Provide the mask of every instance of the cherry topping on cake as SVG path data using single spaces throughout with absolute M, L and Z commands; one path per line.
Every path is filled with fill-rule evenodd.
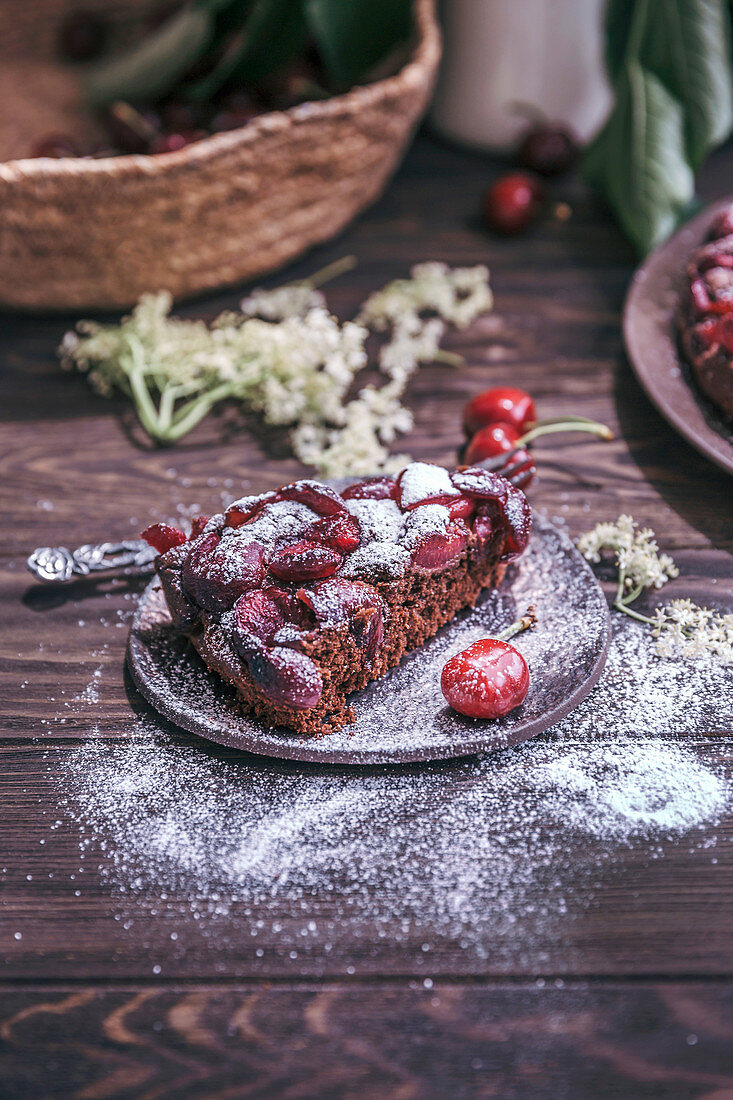
M 397 499 L 397 483 L 395 479 L 390 477 L 378 477 L 357 482 L 342 490 L 341 495 L 344 500 L 359 499 L 369 499 L 374 500 Z
M 345 512 L 330 516 L 326 516 L 319 520 L 310 527 L 306 534 L 306 539 L 338 551 L 343 554 L 348 554 L 357 548 L 361 542 L 359 522 L 356 517 Z
M 383 615 L 385 602 L 373 587 L 365 583 L 335 577 L 319 584 L 311 590 L 300 589 L 297 597 L 312 608 L 319 626 L 327 628 L 337 628 L 346 623 L 360 648 L 366 649 L 369 662 L 373 660 L 384 633 Z
M 191 531 L 189 536 L 189 540 L 193 540 L 203 533 L 203 531 L 209 521 L 209 517 L 205 515 L 197 515 L 192 519 L 191 526 Z
M 235 502 L 226 511 L 226 525 L 233 528 L 237 528 L 254 519 L 263 509 L 267 504 L 272 503 L 280 499 L 276 491 L 269 491 L 260 495 L 247 497 Z
M 474 396 L 464 407 L 463 424 L 465 434 L 470 438 L 483 427 L 497 423 L 508 423 L 517 429 L 520 434 L 527 430 L 537 420 L 536 407 L 533 399 L 526 391 L 510 386 L 500 386 L 482 392 Z
M 468 530 L 466 525 L 460 520 L 448 523 L 444 531 L 432 531 L 427 533 L 419 539 L 411 552 L 411 561 L 414 566 L 431 571 L 440 570 L 458 559 L 465 548 L 468 540 Z
M 451 477 L 452 483 L 462 493 L 478 500 L 497 500 L 502 501 L 506 499 L 510 486 L 506 479 L 497 474 L 479 466 L 471 466 L 455 471 Z
M 460 519 L 466 522 L 472 517 L 476 509 L 476 502 L 469 497 L 463 495 L 454 500 L 448 505 L 451 519 Z
M 448 472 L 442 467 L 426 463 L 416 462 L 408 465 L 399 475 L 397 481 L 397 501 L 402 511 L 408 511 L 426 504 L 448 504 L 458 496 L 458 491 L 452 484 Z
M 530 505 L 522 491 L 510 485 L 505 501 L 497 501 L 485 500 L 479 507 L 474 523 L 474 531 L 480 538 L 486 538 L 499 532 L 503 535 L 504 548 L 499 561 L 504 562 L 512 561 L 522 553 L 526 547 L 530 536 L 532 519 Z
M 191 549 L 183 565 L 181 583 L 187 594 L 200 606 L 213 613 L 229 610 L 240 595 L 259 586 L 264 576 L 263 548 L 255 542 L 246 543 L 238 540 L 227 540 L 223 543 L 215 531 L 201 537 L 191 544 Z
M 330 516 L 346 511 L 343 499 L 333 490 L 319 482 L 303 479 L 282 488 L 277 492 L 277 499 L 296 501 L 310 508 L 318 514 L 324 516 Z
M 256 589 L 245 594 L 239 598 L 232 609 L 233 641 L 236 649 L 244 656 L 259 650 L 261 644 L 272 646 L 279 631 L 287 625 L 299 629 L 310 629 L 314 622 L 308 608 L 294 594 L 270 585 L 261 589 Z
M 149 526 L 141 533 L 141 537 L 159 553 L 163 554 L 175 546 L 181 545 L 187 541 L 187 536 L 179 529 L 165 523 L 156 523 Z
M 248 656 L 247 661 L 248 667 L 253 679 L 261 691 L 275 704 L 299 710 L 309 709 L 317 705 L 321 698 L 323 689 L 322 676 L 314 661 L 304 654 L 294 650 L 278 646 L 271 650 L 263 649 Z
M 449 705 L 455 710 L 467 717 L 485 719 L 502 717 L 521 704 L 526 697 L 529 686 L 529 671 L 524 657 L 506 641 L 488 638 L 479 640 L 448 660 L 443 669 L 441 677 L 441 690 Z
M 268 560 L 268 569 L 281 580 L 298 583 L 330 576 L 337 571 L 343 561 L 343 556 L 337 551 L 314 542 L 300 541 L 294 544 L 280 548 Z

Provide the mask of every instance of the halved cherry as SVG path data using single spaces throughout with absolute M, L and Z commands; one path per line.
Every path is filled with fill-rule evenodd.
M 174 547 L 182 544 L 187 541 L 187 536 L 179 529 L 165 523 L 157 523 L 147 526 L 140 536 L 161 555 Z
M 342 491 L 341 495 L 344 500 L 361 499 L 381 500 L 386 499 L 396 499 L 397 493 L 397 483 L 395 479 L 390 477 L 378 477 L 356 482 Z
M 313 542 L 300 541 L 294 544 L 280 548 L 269 558 L 268 567 L 273 574 L 282 580 L 298 583 L 330 576 L 337 571 L 343 561 L 343 556 L 337 551 Z
M 196 515 L 191 522 L 191 531 L 189 536 L 189 540 L 192 541 L 201 535 L 209 521 L 209 517 L 205 515 Z
M 432 531 L 423 536 L 411 552 L 411 561 L 414 566 L 430 571 L 436 571 L 444 568 L 458 559 L 468 543 L 468 530 L 466 526 L 461 520 L 448 523 L 444 531 Z
M 201 607 L 215 613 L 229 609 L 241 594 L 259 586 L 264 576 L 263 547 L 254 542 L 247 543 L 237 538 L 222 540 L 215 531 L 207 535 L 201 536 L 191 544 L 191 549 L 184 563 L 181 576 L 182 585 L 187 594 Z
M 346 511 L 332 516 L 326 516 L 315 522 L 306 533 L 306 540 L 317 542 L 343 554 L 348 554 L 357 548 L 361 543 L 360 527 L 358 519 Z
M 482 539 L 492 539 L 491 548 L 495 547 L 494 539 L 501 535 L 503 542 L 503 546 L 499 559 L 502 563 L 512 561 L 522 553 L 528 544 L 532 522 L 531 508 L 523 492 L 509 484 L 509 490 L 504 501 L 484 500 L 479 508 L 473 526 L 474 532 Z
M 365 583 L 334 577 L 319 584 L 312 590 L 299 589 L 297 596 L 312 609 L 319 624 L 327 628 L 335 628 L 347 624 L 358 646 L 365 650 L 369 661 L 373 660 L 384 633 L 384 601 L 373 587 Z
M 256 651 L 261 643 L 267 646 L 272 646 L 279 631 L 287 625 L 306 630 L 313 625 L 313 618 L 308 608 L 299 601 L 294 594 L 272 586 L 247 592 L 238 599 L 232 610 L 234 648 L 244 656 Z
M 278 499 L 296 501 L 305 505 L 320 515 L 327 516 L 335 515 L 346 510 L 342 497 L 327 486 L 313 480 L 303 479 L 281 488 L 277 493 Z
M 499 474 L 478 466 L 469 466 L 453 472 L 451 476 L 453 484 L 465 495 L 480 500 L 505 500 L 509 489 L 509 482 Z
M 298 710 L 306 710 L 316 706 L 322 697 L 323 683 L 321 673 L 313 660 L 304 654 L 288 648 L 278 646 L 271 650 L 260 650 L 247 657 L 248 668 L 253 679 L 261 691 L 275 704 Z
M 448 505 L 450 513 L 451 520 L 460 519 L 467 523 L 476 510 L 476 502 L 468 496 L 461 495 L 460 497 L 454 500 Z
M 242 498 L 230 505 L 226 513 L 226 525 L 233 528 L 237 528 L 254 519 L 268 503 L 273 503 L 279 499 L 276 491 L 269 491 L 259 495 Z
M 402 511 L 408 511 L 426 504 L 434 504 L 449 505 L 459 494 L 450 481 L 450 475 L 443 467 L 428 463 L 414 462 L 405 467 L 397 477 L 397 502 Z
M 500 386 L 482 392 L 474 396 L 466 405 L 463 412 L 463 426 L 466 435 L 471 439 L 481 428 L 497 423 L 508 423 L 517 429 L 519 434 L 525 432 L 537 418 L 536 407 L 533 399 L 526 391 L 510 386 Z

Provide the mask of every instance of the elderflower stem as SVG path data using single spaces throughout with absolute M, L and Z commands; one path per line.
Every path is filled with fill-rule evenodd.
M 584 418 L 568 418 L 560 420 L 543 421 L 525 433 L 517 442 L 524 445 L 544 435 L 562 431 L 576 431 L 587 432 L 598 436 L 607 441 L 613 440 L 614 436 L 612 431 L 606 425 Z
M 215 404 L 232 394 L 231 384 L 227 382 L 205 393 L 189 402 L 175 419 L 162 438 L 167 442 L 174 442 L 181 438 L 194 428 L 208 413 Z
M 439 348 L 435 353 L 433 357 L 433 362 L 441 362 L 455 366 L 461 366 L 465 364 L 465 357 L 457 353 L 451 352 L 447 350 Z
M 537 617 L 535 608 L 532 604 L 520 619 L 516 621 L 500 633 L 496 635 L 497 640 L 506 641 L 524 631 L 533 628 L 537 622 Z
M 335 261 L 304 279 L 293 285 L 302 285 L 313 288 L 317 288 L 337 277 L 351 270 L 356 266 L 358 262 L 356 257 L 352 255 L 347 255 Z
M 617 610 L 636 620 L 649 625 L 654 625 L 655 620 L 636 611 L 626 604 L 621 602 L 615 601 L 613 607 Z

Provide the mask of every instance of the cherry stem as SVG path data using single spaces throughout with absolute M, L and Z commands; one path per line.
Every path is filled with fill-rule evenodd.
M 500 633 L 496 635 L 496 639 L 502 641 L 506 641 L 520 633 L 526 630 L 531 629 L 537 624 L 537 617 L 535 607 L 530 605 L 524 615 Z
M 614 436 L 610 428 L 599 422 L 581 417 L 566 417 L 561 419 L 552 419 L 536 422 L 533 427 L 517 440 L 517 445 L 524 445 L 543 435 L 566 431 L 580 431 L 596 435 L 608 441 L 613 440 Z

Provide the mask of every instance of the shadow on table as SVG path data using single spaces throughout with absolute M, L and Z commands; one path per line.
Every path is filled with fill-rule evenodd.
M 623 353 L 617 360 L 614 372 L 614 394 L 620 430 L 628 446 L 630 456 L 651 486 L 682 519 L 706 537 L 718 548 L 733 548 L 733 528 L 731 504 L 733 485 L 730 477 L 681 438 L 652 405 L 634 375 Z

